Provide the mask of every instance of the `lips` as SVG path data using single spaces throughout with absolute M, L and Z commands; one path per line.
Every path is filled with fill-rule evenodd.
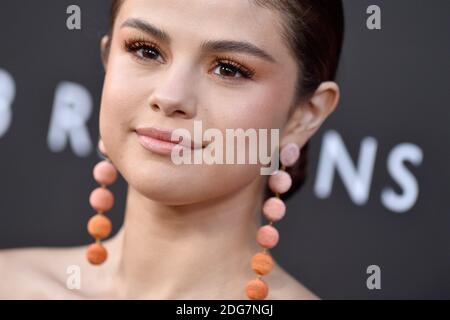
M 140 127 L 135 130 L 140 143 L 145 148 L 153 152 L 164 155 L 170 155 L 174 147 L 178 145 L 184 148 L 190 148 L 191 150 L 202 149 L 204 146 L 201 144 L 195 144 L 188 136 L 183 136 L 178 139 L 173 139 L 172 136 L 174 130 L 170 130 L 153 127 Z
M 137 128 L 136 131 L 139 135 L 150 137 L 159 140 L 169 142 L 177 143 L 180 141 L 176 141 L 171 139 L 173 131 L 167 130 L 163 130 L 152 127 L 147 127 L 149 128 Z

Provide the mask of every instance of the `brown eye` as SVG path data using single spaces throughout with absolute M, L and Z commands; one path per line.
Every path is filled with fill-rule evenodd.
M 240 78 L 244 75 L 241 74 L 238 69 L 232 66 L 226 65 L 220 65 L 215 68 L 219 70 L 214 73 L 222 76 L 236 78 Z
M 216 63 L 216 67 L 214 69 L 214 74 L 226 79 L 236 80 L 251 79 L 253 76 L 254 72 L 229 59 L 223 59 L 225 60 L 220 60 Z
M 160 55 L 160 53 L 156 50 L 150 47 L 143 47 L 139 49 L 136 52 L 141 58 L 157 60 Z
M 158 48 L 154 45 L 138 41 L 136 42 L 126 43 L 125 45 L 128 52 L 130 52 L 138 58 L 144 60 L 157 60 L 161 58 L 162 60 L 162 56 Z

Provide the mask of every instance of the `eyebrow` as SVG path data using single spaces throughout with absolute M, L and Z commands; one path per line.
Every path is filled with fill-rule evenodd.
M 171 39 L 169 35 L 164 31 L 149 23 L 143 20 L 135 18 L 133 18 L 125 21 L 121 26 L 121 28 L 128 27 L 137 29 L 142 31 L 153 36 L 159 40 L 163 42 L 171 43 Z
M 200 48 L 204 51 L 215 51 L 222 52 L 226 51 L 229 52 L 244 53 L 261 58 L 269 62 L 276 63 L 276 59 L 268 53 L 255 45 L 245 41 L 225 40 L 209 40 L 202 42 Z M 168 33 L 146 21 L 137 18 L 133 18 L 125 21 L 121 26 L 121 28 L 128 27 L 140 30 L 156 38 L 162 42 L 170 43 L 172 40 Z
M 249 54 L 263 59 L 269 62 L 276 63 L 276 60 L 270 54 L 256 46 L 248 42 L 243 41 L 225 40 L 208 40 L 202 43 L 201 48 L 206 51 L 224 51 L 235 52 L 240 53 L 238 52 Z

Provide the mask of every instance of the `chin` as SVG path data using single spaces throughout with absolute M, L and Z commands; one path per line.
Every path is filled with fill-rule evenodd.
M 128 182 L 133 188 L 143 196 L 154 201 L 167 205 L 177 206 L 193 204 L 207 200 L 209 198 L 209 194 L 205 193 L 204 187 L 197 190 L 196 185 L 192 180 L 176 177 L 176 175 L 163 174 L 163 176 L 152 174 L 140 174 L 136 172 L 136 176 L 131 178 Z

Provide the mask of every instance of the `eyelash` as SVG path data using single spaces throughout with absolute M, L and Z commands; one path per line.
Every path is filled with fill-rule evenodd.
M 125 41 L 125 48 L 128 52 L 133 53 L 133 55 L 137 58 L 142 60 L 142 59 L 146 60 L 151 58 L 144 58 L 136 55 L 136 52 L 142 49 L 156 51 L 162 56 L 159 49 L 157 45 L 152 42 L 141 40 L 137 39 L 139 40 L 133 40 Z
M 125 41 L 125 47 L 126 51 L 132 53 L 134 57 L 140 60 L 154 60 L 156 59 L 142 57 L 136 54 L 140 50 L 151 50 L 160 55 L 164 58 L 158 46 L 154 43 L 146 40 L 140 39 L 131 40 Z M 246 67 L 239 63 L 235 61 L 230 57 L 226 56 L 218 56 L 215 60 L 213 70 L 219 66 L 224 67 L 231 67 L 231 69 L 241 74 L 243 78 L 251 80 L 256 72 L 251 68 Z M 241 78 L 230 77 L 219 75 L 219 77 L 226 79 L 237 80 L 241 80 Z
M 220 56 L 216 58 L 215 62 L 214 69 L 219 66 L 225 67 L 226 66 L 230 66 L 238 72 L 245 78 L 248 79 L 252 79 L 255 73 L 253 69 L 246 67 L 239 63 L 235 61 L 231 58 L 226 56 Z

